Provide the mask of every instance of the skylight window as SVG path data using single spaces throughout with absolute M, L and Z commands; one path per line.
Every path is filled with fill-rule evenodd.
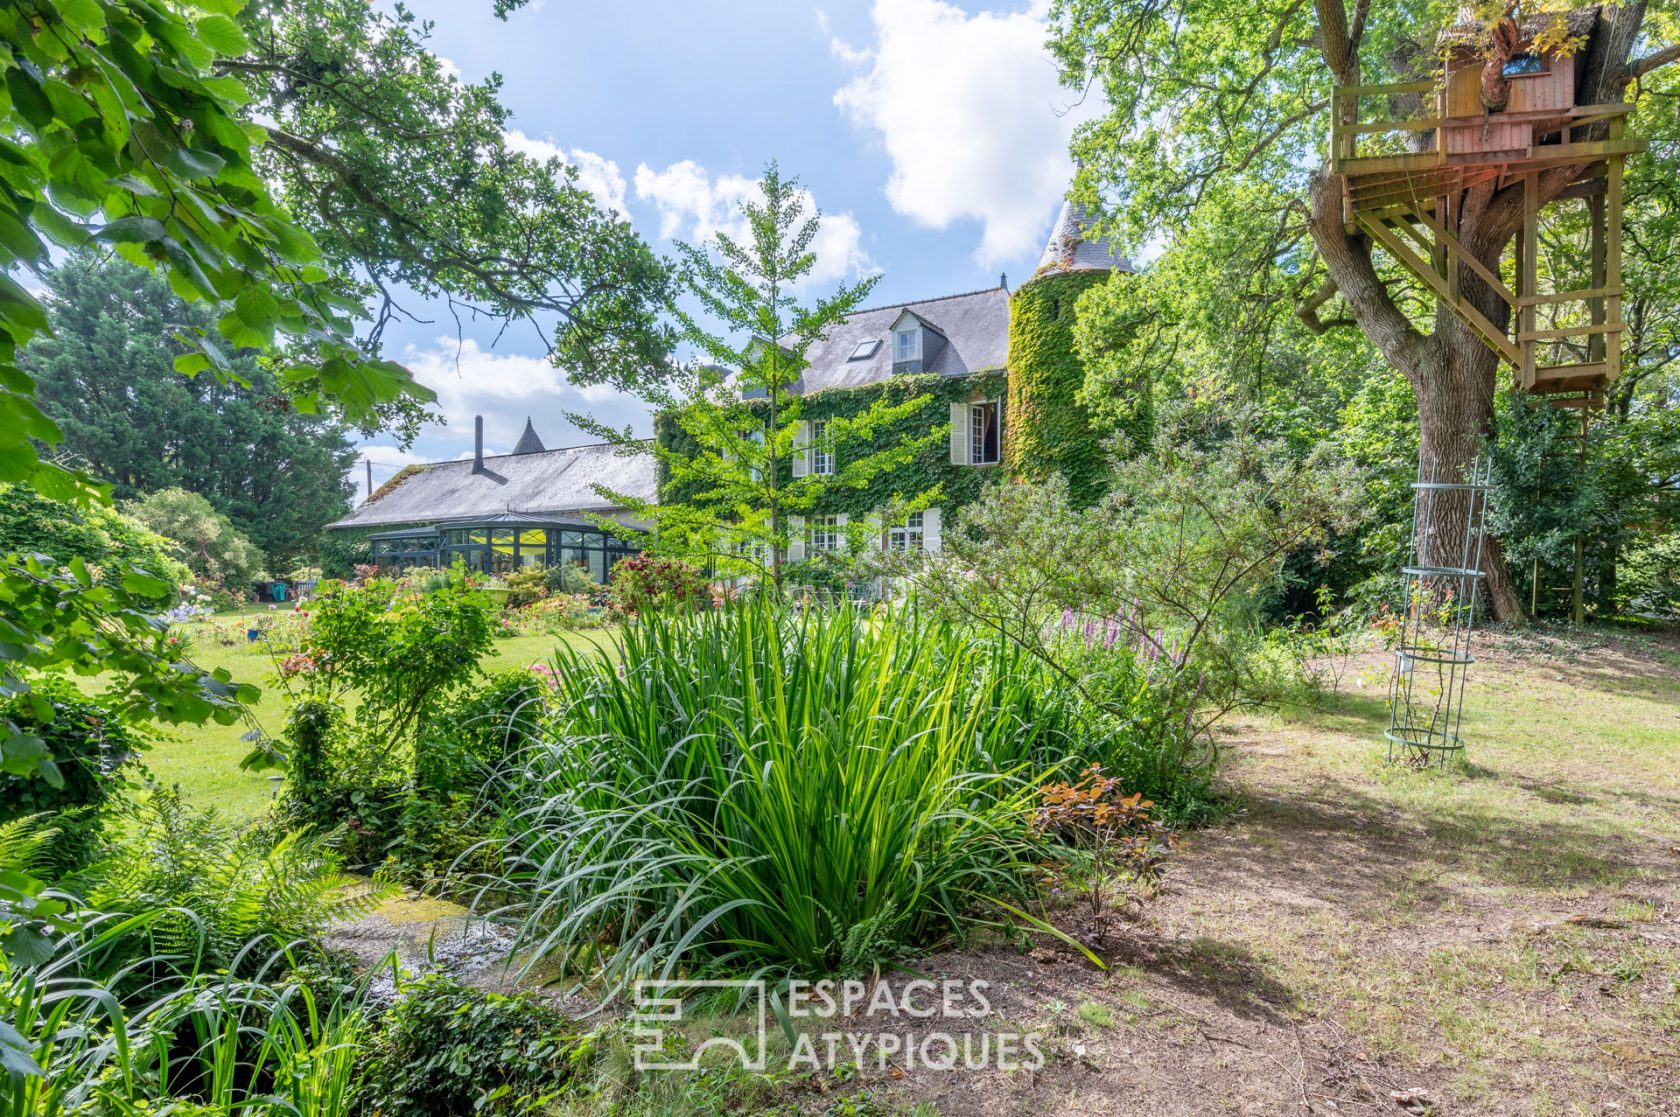
M 881 344 L 880 339 L 872 339 L 858 343 L 847 360 L 860 360 L 872 357 L 877 351 Z

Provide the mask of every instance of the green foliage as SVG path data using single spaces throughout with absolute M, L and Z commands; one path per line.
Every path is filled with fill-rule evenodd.
M 105 703 L 85 696 L 65 679 L 39 680 L 29 692 L 0 700 L 0 718 L 43 743 L 41 767 L 58 773 L 58 782 L 49 781 L 39 769 L 26 775 L 0 774 L 0 824 L 35 815 L 51 815 L 56 835 L 51 843 L 49 864 L 56 878 L 85 866 L 97 853 L 105 822 L 105 804 L 128 784 L 123 770 L 145 744 Z
M 1680 501 L 1663 489 L 1662 455 L 1674 456 L 1671 448 L 1657 449 L 1640 438 L 1648 431 L 1644 415 L 1589 425 L 1584 458 L 1579 413 L 1560 410 L 1511 391 L 1501 400 L 1499 438 L 1486 445 L 1491 464 L 1488 528 L 1501 538 L 1507 557 L 1523 571 L 1539 561 L 1543 582 L 1558 580 L 1555 572 L 1573 569 L 1576 537 L 1582 538 L 1584 591 L 1595 612 L 1610 616 L 1633 601 L 1618 585 L 1619 556 L 1631 547 L 1640 554 L 1642 530 L 1654 543 L 1664 526 L 1680 523 Z M 1569 609 L 1568 595 L 1539 594 L 1542 609 Z M 1680 469 L 1670 465 L 1672 477 L 1680 477 Z
M 431 398 L 397 365 L 368 358 L 350 337 L 348 320 L 357 305 L 326 285 L 318 248 L 277 206 L 253 163 L 252 137 L 237 113 L 245 94 L 236 81 L 214 75 L 217 58 L 249 48 L 243 33 L 211 34 L 229 21 L 223 16 L 195 18 L 156 0 L 91 0 L 48 12 L 9 8 L 0 18 L 0 41 L 7 43 L 3 115 L 11 188 L 4 208 L 6 269 L 45 262 L 49 243 L 68 248 L 101 241 L 132 261 L 165 270 L 177 295 L 212 306 L 222 344 L 200 334 L 199 350 L 176 361 L 182 372 L 234 376 L 221 345 L 267 347 L 283 337 L 309 338 L 309 350 L 287 366 L 285 379 L 304 388 L 297 399 L 307 410 L 328 394 L 362 415 L 374 404 L 406 397 Z M 50 496 L 66 496 L 75 486 L 61 468 L 39 461 L 31 439 L 56 443 L 60 433 L 34 402 L 32 379 L 8 365 L 4 397 L 9 417 L 0 426 L 0 481 L 29 479 Z M 37 300 L 12 280 L 0 319 L 9 344 L 6 357 L 49 325 Z
M 368 1117 L 452 1117 L 469 1113 L 495 1117 L 515 1117 L 546 1112 L 570 1082 L 577 1066 L 592 1050 L 591 1042 L 570 1019 L 527 992 L 511 996 L 471 988 L 442 975 L 430 975 L 404 985 L 399 999 L 388 1009 L 366 1055 L 365 1071 L 357 1090 L 357 1111 Z
M 332 922 L 365 914 L 382 898 L 378 891 L 344 889 L 339 859 L 325 843 L 297 832 L 275 836 L 224 820 L 217 812 L 196 810 L 183 803 L 177 790 L 156 788 L 127 804 L 106 856 L 85 871 L 78 882 L 91 905 L 102 911 L 150 917 L 143 937 L 127 943 L 130 959 L 158 955 L 192 959 L 207 970 L 259 966 L 278 950 L 316 941 Z
M 125 721 L 152 718 L 171 723 L 215 721 L 230 725 L 241 717 L 242 703 L 255 700 L 256 688 L 234 683 L 225 668 L 204 672 L 190 664 L 180 643 L 171 643 L 156 616 L 173 600 L 174 588 L 168 581 L 134 567 L 102 582 L 84 560 L 76 557 L 63 567 L 36 557 L 0 557 L 0 643 L 6 650 L 0 661 L 0 690 L 27 691 L 29 677 L 63 668 L 109 671 L 111 680 L 103 695 L 112 716 Z M 50 782 L 60 778 L 50 763 L 40 763 L 46 749 L 39 738 L 0 721 L 0 771 L 22 776 L 39 768 Z
M 1617 571 L 1617 588 L 1628 611 L 1649 615 L 1668 617 L 1680 616 L 1680 530 L 1641 540 L 1620 554 Z
M 1358 520 L 1358 476 L 1325 451 L 1299 462 L 1282 446 L 1243 429 L 1215 430 L 1164 420 L 1148 451 L 1118 465 L 1111 491 L 1088 511 L 1075 508 L 1065 479 L 991 487 L 945 534 L 943 552 L 905 559 L 920 601 L 1017 646 L 1045 665 L 1077 700 L 1088 756 L 1180 818 L 1206 810 L 1212 758 L 1208 729 L 1232 707 L 1268 698 L 1267 674 L 1256 668 L 1264 611 L 1284 587 L 1288 556 L 1323 544 L 1334 530 L 1349 531 Z
M 356 576 L 356 567 L 372 564 L 372 549 L 366 538 L 374 529 L 369 529 L 360 533 L 345 531 L 322 532 L 316 546 L 315 558 L 323 578 L 348 582 Z
M 461 566 L 433 575 L 437 585 L 421 590 L 414 582 L 375 577 L 356 584 L 323 581 L 317 590 L 304 652 L 292 660 L 291 676 L 312 696 L 332 700 L 353 689 L 361 696 L 356 714 L 357 734 L 374 748 L 367 761 L 376 764 L 406 740 L 442 700 L 480 673 L 479 660 L 492 651 L 496 606 Z M 351 779 L 374 776 L 373 770 L 347 774 Z
M 550 592 L 559 594 L 592 596 L 600 591 L 600 585 L 594 581 L 586 567 L 579 563 L 563 562 L 546 570 L 544 584 Z
M 635 555 L 622 560 L 614 566 L 612 580 L 608 588 L 608 600 L 611 608 L 621 615 L 630 616 L 700 607 L 710 602 L 710 585 L 701 571 L 686 561 L 654 555 Z
M 673 337 L 660 317 L 672 282 L 670 270 L 617 214 L 605 210 L 579 182 L 577 167 L 519 152 L 509 145 L 510 113 L 501 100 L 501 77 L 464 82 L 430 46 L 431 25 L 409 11 L 350 0 L 250 0 L 237 15 L 247 45 L 217 68 L 243 84 L 249 98 L 241 117 L 265 142 L 255 153 L 261 175 L 314 235 L 338 283 L 381 308 L 371 339 L 375 344 L 390 318 L 403 312 L 404 292 L 449 302 L 461 314 L 484 314 L 507 321 L 536 318 L 552 324 L 552 355 L 577 382 L 625 384 L 664 367 Z
M 579 416 L 572 421 L 630 451 L 655 455 L 663 483 L 658 504 L 598 487 L 603 496 L 658 526 L 647 545 L 661 552 L 688 558 L 725 575 L 766 574 L 780 590 L 789 544 L 797 535 L 796 522 L 836 490 L 862 489 L 916 457 L 940 437 L 937 429 L 905 442 L 882 444 L 879 434 L 920 411 L 930 401 L 922 396 L 894 404 L 879 396 L 862 411 L 832 416 L 827 433 L 840 466 L 834 474 L 809 474 L 794 464 L 805 459 L 806 402 L 794 388 L 806 367 L 809 348 L 858 308 L 879 277 L 868 277 L 804 308 L 791 292 L 816 262 L 811 246 L 821 224 L 818 215 L 807 216 L 808 194 L 771 162 L 759 184 L 760 197 L 743 202 L 741 214 L 750 230 L 750 244 L 719 232 L 709 249 L 681 244 L 687 293 L 723 332 L 713 332 L 685 306 L 673 302 L 671 312 L 681 324 L 680 337 L 700 355 L 671 385 L 647 385 L 640 393 L 657 415 L 683 432 L 681 451 L 668 436 L 646 443 Z
M 172 556 L 173 544 L 122 513 L 101 505 L 81 506 L 44 497 L 30 486 L 0 484 L 0 554 L 46 554 L 61 564 L 79 558 L 96 571 L 102 584 L 118 583 L 126 570 L 135 569 L 157 576 L 176 588 L 188 580 L 190 571 Z
M 912 445 L 913 451 L 891 469 L 877 473 L 860 487 L 838 486 L 828 488 L 814 502 L 810 511 L 817 514 L 845 513 L 857 525 L 884 510 L 906 513 L 936 502 L 954 508 L 976 499 L 993 470 L 951 464 L 946 440 L 928 435 L 944 432 L 949 403 L 965 401 L 975 395 L 998 396 L 1007 390 L 1004 370 L 986 370 L 958 378 L 926 374 L 901 374 L 877 383 L 850 388 L 832 388 L 800 398 L 803 416 L 809 421 L 857 418 L 870 413 L 897 415 L 896 419 L 876 423 L 864 452 Z M 699 454 L 701 444 L 672 415 L 658 414 L 654 423 L 656 441 L 675 457 Z M 677 503 L 694 500 L 703 489 L 695 478 L 674 476 L 662 463 L 660 473 L 660 501 Z M 764 412 L 763 400 L 748 400 L 743 406 Z M 912 408 L 905 406 L 919 399 L 928 401 Z
M 1012 298 L 1009 334 L 1009 391 L 1005 459 L 1011 475 L 1037 481 L 1059 474 L 1067 479 L 1072 498 L 1081 508 L 1094 502 L 1103 490 L 1107 464 L 1102 442 L 1093 430 L 1090 414 L 1082 394 L 1086 381 L 1085 366 L 1073 341 L 1076 304 L 1081 293 L 1103 280 L 1103 272 L 1079 272 L 1034 279 L 1023 285 Z M 1118 427 L 1139 445 L 1148 440 L 1152 409 L 1148 379 L 1137 379 L 1126 387 L 1131 399 L 1121 402 L 1110 399 L 1109 407 L 1125 413 Z
M 36 382 L 39 402 L 63 433 L 55 451 L 111 483 L 116 499 L 126 501 L 156 490 L 183 488 L 202 495 L 277 564 L 285 568 L 309 552 L 322 526 L 348 512 L 351 486 L 346 476 L 355 456 L 344 424 L 328 414 L 305 414 L 288 405 L 270 364 L 249 353 L 228 356 L 234 377 L 182 377 L 171 363 L 191 348 L 177 336 L 183 331 L 215 329 L 210 310 L 175 297 L 163 277 L 120 260 L 82 251 L 46 273 L 46 306 L 55 335 L 35 339 L 18 360 Z
M 547 572 L 541 566 L 531 566 L 505 576 L 505 581 L 509 589 L 505 604 L 510 608 L 523 608 L 544 599 L 549 593 Z
M 423 731 L 414 766 L 416 787 L 441 794 L 461 793 L 482 788 L 495 770 L 539 735 L 545 719 L 547 685 L 539 674 L 528 667 L 498 672 L 430 717 Z
M 53 954 L 31 962 L 0 952 L 0 1080 L 8 1088 L 0 1097 L 0 1111 L 12 1117 L 74 1112 L 129 1117 L 165 1112 L 222 1117 L 234 1112 L 251 1117 L 349 1117 L 349 1088 L 358 1070 L 362 1027 L 360 1014 L 344 1002 L 323 1010 L 306 987 L 276 986 L 198 971 L 188 965 L 173 973 L 166 958 L 147 958 L 143 967 L 162 975 L 125 1003 L 97 976 L 128 939 L 145 934 L 159 912 L 118 920 L 65 903 L 64 931 Z
M 175 544 L 177 558 L 198 577 L 242 595 L 246 593 L 249 583 L 263 576 L 264 559 L 261 552 L 201 495 L 178 488 L 147 493 L 125 508 L 126 513 L 149 530 Z
M 1035 778 L 1065 758 L 1059 707 L 1043 701 L 1043 682 L 1019 653 L 909 614 L 838 609 L 797 612 L 761 597 L 713 611 L 649 615 L 624 631 L 622 654 L 563 652 L 556 663 L 554 733 L 510 771 L 507 866 L 496 888 L 512 896 L 529 965 L 545 958 L 569 971 L 599 965 L 607 988 L 649 974 L 861 971 L 962 933 L 974 911 L 1024 894 L 1036 848 L 1026 829 Z

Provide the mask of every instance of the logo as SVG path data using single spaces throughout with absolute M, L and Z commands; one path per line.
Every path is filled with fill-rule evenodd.
M 630 1031 L 639 1041 L 633 1049 L 633 1065 L 639 1070 L 697 1070 L 705 1053 L 712 1049 L 733 1050 L 745 1071 L 766 1070 L 768 998 L 767 986 L 763 980 L 643 979 L 635 984 Z M 687 1058 L 679 1058 L 670 1048 L 671 1039 L 682 1037 L 676 1026 L 684 1021 L 685 1005 L 698 994 L 728 1000 L 720 995 L 727 990 L 733 990 L 747 1013 L 746 1021 L 754 1027 L 751 1038 L 716 1034 L 697 1043 Z
M 941 1070 L 1037 1070 L 1045 1061 L 1040 1034 L 986 1026 L 995 1017 L 985 981 L 915 979 L 897 988 L 885 981 L 791 981 L 779 988 L 786 1005 L 777 1009 L 792 1046 L 784 1061 L 788 1071 L 834 1069 L 846 1063 L 861 1067 Z M 629 1027 L 636 1040 L 632 1061 L 638 1070 L 698 1070 L 709 1050 L 729 1052 L 743 1069 L 762 1072 L 769 1067 L 768 1034 L 770 992 L 763 980 L 649 979 L 635 983 Z M 697 1023 L 688 1006 L 703 1003 L 714 1006 L 729 1032 L 696 1040 L 680 1025 Z

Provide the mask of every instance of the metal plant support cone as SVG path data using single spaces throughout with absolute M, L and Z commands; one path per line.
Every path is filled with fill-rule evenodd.
M 1391 693 L 1391 723 L 1386 733 L 1389 761 L 1414 767 L 1445 766 L 1448 758 L 1465 748 L 1459 731 L 1468 666 L 1474 661 L 1470 646 L 1484 572 L 1481 568 L 1490 462 L 1477 458 L 1464 476 L 1430 461 L 1420 461 L 1408 566 L 1402 568 L 1404 592 Z

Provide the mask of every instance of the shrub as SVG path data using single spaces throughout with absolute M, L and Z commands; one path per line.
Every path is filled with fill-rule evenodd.
M 437 1117 L 521 1115 L 543 1112 L 557 1099 L 589 1045 L 569 1018 L 527 993 L 510 996 L 474 989 L 442 975 L 428 975 L 404 986 L 399 1000 L 388 1010 L 370 1047 L 358 1093 L 358 1110 L 369 1117 Z
M 636 555 L 622 560 L 614 566 L 608 592 L 609 603 L 615 611 L 628 616 L 696 607 L 710 600 L 709 585 L 699 569 L 684 561 L 647 555 Z
M 518 753 L 542 732 L 548 684 L 529 668 L 506 670 L 488 678 L 481 686 L 462 696 L 430 716 L 417 746 L 414 767 L 415 787 L 445 794 L 480 788 L 507 757 Z
M 506 576 L 506 582 L 509 589 L 505 604 L 511 608 L 522 608 L 533 604 L 547 597 L 549 593 L 547 572 L 541 566 L 532 566 Z
M 1215 804 L 1213 785 L 1217 757 L 1210 740 L 1198 729 L 1196 676 L 1186 671 L 1185 652 L 1161 631 L 1145 629 L 1136 609 L 1113 617 L 1091 617 L 1068 611 L 1045 626 L 1046 646 L 1056 669 L 1045 673 L 1044 685 L 1057 688 L 1064 705 L 1069 754 L 1082 766 L 1097 764 L 1130 790 L 1139 792 L 1160 804 L 1159 811 L 1178 822 L 1194 821 L 1212 812 Z
M 356 718 L 360 733 L 372 746 L 368 759 L 380 767 L 395 749 L 411 743 L 410 736 L 441 702 L 479 672 L 480 659 L 491 651 L 497 609 L 460 566 L 431 576 L 437 583 L 426 588 L 377 576 L 354 584 L 323 582 L 311 604 L 309 630 L 293 676 L 312 697 L 334 702 L 352 688 L 362 697 Z M 351 772 L 352 778 L 373 778 L 375 771 Z
M 1154 804 L 1137 792 L 1127 793 L 1120 780 L 1104 774 L 1100 765 L 1092 765 L 1075 783 L 1059 782 L 1040 789 L 1041 803 L 1033 819 L 1036 830 L 1052 835 L 1085 856 L 1082 861 L 1063 874 L 1063 880 L 1077 884 L 1084 893 L 1089 917 L 1099 942 L 1105 936 L 1113 911 L 1114 889 L 1131 886 L 1154 887 L 1174 841 L 1172 833 L 1153 813 Z
M 333 921 L 363 914 L 382 898 L 376 890 L 353 893 L 342 887 L 340 860 L 326 844 L 296 832 L 275 836 L 225 820 L 217 812 L 196 810 L 183 803 L 178 790 L 159 788 L 124 804 L 122 822 L 109 853 L 86 870 L 77 881 L 96 910 L 149 917 L 145 933 L 149 948 L 138 953 L 200 959 L 203 969 L 232 969 L 240 958 L 254 966 L 284 947 L 317 939 Z
M 493 808 L 496 771 L 507 759 L 522 752 L 543 730 L 549 684 L 528 668 L 494 675 L 483 688 L 465 696 L 434 715 L 423 729 L 416 749 L 412 788 L 403 800 L 398 836 L 389 848 L 388 868 L 398 878 L 424 887 L 440 880 L 463 855 L 478 852 L 465 867 L 466 871 L 488 871 L 494 868 L 494 849 L 486 844 L 498 831 L 499 817 Z
M 217 583 L 240 588 L 262 575 L 265 562 L 262 552 L 202 495 L 179 488 L 171 488 L 148 493 L 124 507 L 124 511 L 148 529 L 175 544 L 178 559 L 189 567 L 196 576 Z
M 135 566 L 178 587 L 190 579 L 188 567 L 173 557 L 174 544 L 125 514 L 96 504 L 82 509 L 68 502 L 47 499 L 27 485 L 0 484 L 0 553 L 39 553 L 49 555 L 60 565 L 79 557 L 106 582 L 116 580 L 127 566 Z
M 591 598 L 583 595 L 554 594 L 532 606 L 526 611 L 530 618 L 548 632 L 574 631 L 603 627 L 609 623 L 608 614 L 594 606 Z
M 841 609 L 798 613 L 762 599 L 707 612 L 647 616 L 624 634 L 622 655 L 561 649 L 555 674 L 556 734 L 521 756 L 508 811 L 508 871 L 493 885 L 520 898 L 501 913 L 522 919 L 521 945 L 566 966 L 600 959 L 608 987 L 630 975 L 676 969 L 810 972 L 863 969 L 935 940 L 962 934 L 970 910 L 1023 892 L 1036 846 L 1027 826 L 1035 778 L 1031 757 L 1061 744 L 1017 654 L 910 615 Z
M 35 683 L 29 692 L 0 701 L 0 717 L 41 742 L 43 767 L 27 777 L 0 772 L 0 823 L 35 814 L 51 815 L 56 835 L 48 850 L 45 864 L 56 875 L 67 874 L 85 865 L 97 854 L 107 801 L 125 785 L 124 769 L 144 744 L 102 701 L 82 695 L 67 679 L 47 678 Z M 41 773 L 54 771 L 61 781 L 56 785 Z
M 600 592 L 601 587 L 591 576 L 589 572 L 584 566 L 574 562 L 563 562 L 545 570 L 545 584 L 551 593 L 570 595 L 586 595 L 591 597 Z

